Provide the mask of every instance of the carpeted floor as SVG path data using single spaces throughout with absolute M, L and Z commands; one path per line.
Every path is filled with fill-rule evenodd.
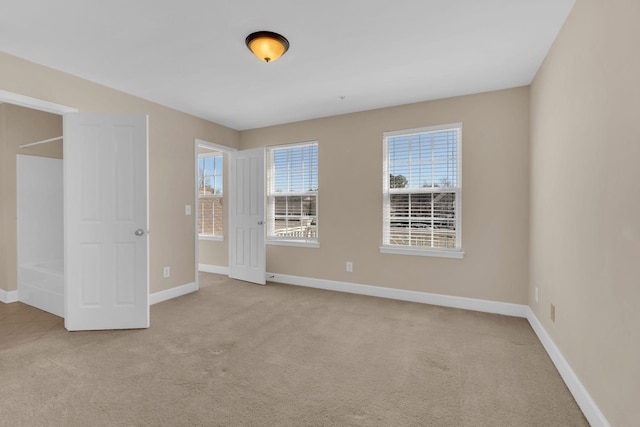
M 221 275 L 201 274 L 201 291 L 151 307 L 151 329 L 143 330 L 67 333 L 60 322 L 32 339 L 14 339 L 5 331 L 0 343 L 0 426 L 110 426 L 114 425 L 219 426 L 584 426 L 588 424 L 526 320 L 516 318 L 276 284 L 263 287 L 235 281 Z M 3 310 L 0 325 L 11 323 L 11 310 Z

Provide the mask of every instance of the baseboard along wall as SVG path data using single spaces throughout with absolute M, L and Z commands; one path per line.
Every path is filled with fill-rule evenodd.
M 197 291 L 198 287 L 197 283 L 193 282 L 191 283 L 179 286 L 166 290 L 153 293 L 149 294 L 149 305 L 155 304 L 175 298 Z
M 221 266 L 205 264 L 200 264 L 198 265 L 199 271 L 218 274 L 225 275 L 229 276 L 229 268 L 225 266 Z
M 360 284 L 272 273 L 267 273 L 267 281 L 299 286 L 363 295 L 441 306 L 518 317 L 527 319 L 588 421 L 594 427 L 612 427 L 567 361 L 528 305 L 516 304 L 428 293 Z M 228 275 L 229 271 L 228 267 L 200 264 L 199 271 Z
M 271 273 L 267 273 L 267 281 L 299 286 L 378 297 L 462 309 L 526 318 L 528 306 L 524 305 L 468 298 L 399 289 L 337 281 Z
M 527 319 L 546 351 L 550 357 L 583 413 L 592 427 L 610 427 L 610 424 L 576 374 L 540 322 L 530 307 L 527 307 Z
M 19 301 L 18 296 L 18 292 L 17 290 L 13 291 L 6 291 L 2 289 L 0 289 L 0 301 L 4 303 L 11 303 Z

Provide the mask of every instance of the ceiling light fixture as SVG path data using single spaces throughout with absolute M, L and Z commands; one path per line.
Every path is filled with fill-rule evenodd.
M 264 31 L 258 31 L 247 36 L 245 42 L 247 46 L 256 57 L 265 62 L 271 62 L 276 60 L 286 52 L 289 48 L 289 41 L 283 36 L 274 32 Z

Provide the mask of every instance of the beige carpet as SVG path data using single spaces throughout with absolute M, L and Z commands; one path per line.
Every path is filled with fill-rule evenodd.
M 201 291 L 151 307 L 151 328 L 147 330 L 68 333 L 59 324 L 41 338 L 28 342 L 5 341 L 0 351 L 0 426 L 99 426 L 103 425 L 230 426 L 586 426 L 586 421 L 526 320 L 522 319 L 276 284 L 264 287 L 233 281 L 219 275 L 201 274 Z

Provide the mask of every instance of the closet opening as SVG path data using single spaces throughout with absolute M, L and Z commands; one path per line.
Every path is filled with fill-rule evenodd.
M 8 260 L 14 259 L 15 269 L 7 274 L 15 275 L 13 281 L 16 285 L 17 300 L 60 317 L 64 317 L 64 237 L 63 216 L 64 212 L 63 197 L 63 120 L 62 115 L 4 102 L 2 106 L 3 131 L 2 146 L 4 152 L 3 165 L 6 170 L 4 177 L 7 183 L 3 197 L 3 205 L 6 201 L 4 216 L 8 219 L 3 225 L 7 234 L 15 237 L 8 240 L 5 251 Z

